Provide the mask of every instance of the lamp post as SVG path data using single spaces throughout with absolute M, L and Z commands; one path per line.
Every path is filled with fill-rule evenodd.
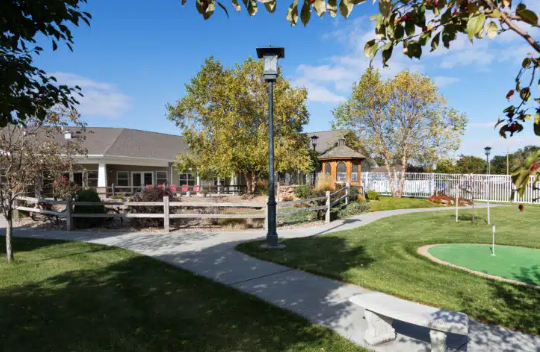
M 313 135 L 312 137 L 311 135 L 311 141 L 313 148 L 313 150 L 315 153 L 316 156 L 316 150 L 318 139 L 319 138 L 317 135 Z M 313 172 L 312 185 L 315 185 L 316 173 L 316 166 L 315 164 L 315 168 Z
M 487 189 L 488 193 L 487 198 L 487 218 L 488 224 L 491 224 L 490 219 L 490 169 L 489 156 L 492 148 L 488 146 L 484 148 L 487 162 L 487 184 L 488 182 Z
M 264 67 L 263 72 L 265 81 L 269 82 L 269 120 L 268 124 L 269 136 L 269 189 L 267 208 L 268 223 L 267 242 L 265 247 L 270 248 L 278 248 L 283 247 L 278 244 L 277 223 L 277 218 L 275 194 L 274 173 L 274 151 L 273 116 L 273 85 L 277 78 L 278 72 L 278 58 L 284 58 L 284 47 L 261 47 L 256 49 L 258 58 L 263 60 Z

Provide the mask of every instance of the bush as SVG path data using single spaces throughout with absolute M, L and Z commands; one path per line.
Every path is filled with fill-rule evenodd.
M 351 187 L 350 190 L 349 194 L 349 198 L 351 201 L 355 201 L 356 200 L 358 195 L 359 195 L 358 189 L 354 187 Z
M 162 202 L 164 197 L 168 196 L 170 201 L 174 201 L 174 193 L 168 188 L 161 188 L 154 186 L 146 188 L 134 195 L 132 201 L 135 202 Z M 135 228 L 153 227 L 164 227 L 164 220 L 161 218 L 133 218 L 132 223 Z M 130 213 L 151 213 L 149 214 L 158 213 L 163 214 L 163 206 L 131 206 L 129 210 Z
M 367 193 L 367 197 L 370 201 L 375 200 L 379 200 L 380 198 L 380 197 L 379 193 L 373 190 L 369 190 Z
M 357 201 L 361 203 L 365 203 L 366 202 L 366 198 L 362 195 L 358 194 L 357 197 Z
M 312 192 L 312 188 L 308 185 L 301 185 L 297 187 L 296 187 L 294 191 L 295 196 L 300 199 L 305 199 L 310 198 Z
M 75 205 L 74 209 L 74 214 L 105 214 L 106 210 L 105 206 L 101 204 L 101 200 L 96 190 L 92 188 L 89 189 L 81 190 L 77 193 L 76 197 L 76 201 L 85 202 L 96 202 L 99 204 L 88 206 Z M 83 229 L 94 227 L 102 226 L 106 218 L 74 218 L 74 225 L 76 228 Z
M 339 219 L 343 219 L 346 218 L 363 213 L 368 212 L 369 212 L 369 203 L 352 202 L 348 204 L 348 205 L 337 208 L 337 211 L 335 216 Z

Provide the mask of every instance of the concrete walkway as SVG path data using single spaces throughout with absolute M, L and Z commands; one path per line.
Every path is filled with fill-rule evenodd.
M 262 231 L 215 233 L 210 234 L 190 233 L 163 235 L 136 233 L 115 234 L 107 233 L 51 231 L 39 231 L 20 228 L 15 231 L 16 236 L 50 239 L 75 240 L 120 247 L 150 256 L 207 277 L 219 282 L 256 296 L 273 304 L 300 314 L 312 322 L 326 326 L 358 344 L 376 351 L 429 351 L 429 330 L 397 321 L 393 322 L 399 335 L 395 341 L 374 347 L 366 345 L 363 338 L 366 327 L 362 309 L 349 303 L 348 299 L 352 296 L 367 291 L 362 288 L 257 259 L 235 251 L 234 247 L 239 243 L 263 238 L 266 234 Z M 540 338 L 489 325 L 479 323 L 471 320 L 468 339 L 455 335 L 450 335 L 448 341 L 450 350 L 469 351 L 498 351 L 502 352 L 519 351 L 540 352 Z M 305 237 L 360 227 L 385 217 L 410 213 L 449 210 L 446 208 L 430 208 L 426 209 L 405 209 L 362 214 L 352 218 L 314 227 L 279 231 L 279 235 L 283 238 Z

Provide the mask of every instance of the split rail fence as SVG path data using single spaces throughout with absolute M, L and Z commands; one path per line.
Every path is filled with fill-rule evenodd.
M 162 202 L 138 202 L 108 201 L 98 202 L 62 201 L 29 197 L 19 197 L 18 202 L 26 202 L 28 206 L 17 205 L 15 211 L 33 212 L 65 219 L 68 232 L 74 229 L 73 218 L 154 218 L 163 219 L 165 232 L 170 233 L 170 219 L 264 219 L 266 229 L 268 218 L 267 205 L 263 203 L 228 203 L 206 202 L 171 202 L 168 197 L 164 197 Z M 300 212 L 326 210 L 326 223 L 330 222 L 330 214 L 331 208 L 344 200 L 348 204 L 350 188 L 346 187 L 334 192 L 325 192 L 327 196 L 286 202 L 279 202 L 277 206 L 281 207 L 294 204 L 315 202 L 325 200 L 325 205 L 297 209 L 285 212 L 278 212 L 278 216 L 283 216 Z M 122 213 L 74 213 L 74 206 L 94 206 L 117 207 L 125 209 L 132 206 L 143 206 L 162 207 L 163 211 L 156 213 L 132 213 L 128 212 Z M 247 213 L 229 214 L 213 213 L 209 214 L 191 213 L 170 213 L 172 207 L 193 208 L 212 208 L 218 210 L 218 208 L 244 208 L 260 210 L 264 208 L 264 213 Z M 66 206 L 63 211 L 42 209 L 41 204 Z M 332 197 L 342 195 L 337 199 L 332 202 Z
M 533 204 L 539 202 L 540 190 L 531 177 L 531 179 L 523 196 L 521 196 L 516 192 L 510 176 L 505 175 L 451 174 L 423 173 L 406 173 L 403 191 L 403 196 L 408 197 L 428 198 L 434 194 L 436 190 L 440 193 L 453 197 L 458 196 L 483 201 L 508 202 L 516 202 Z M 380 172 L 365 172 L 361 174 L 361 182 L 365 191 L 374 190 L 383 195 L 391 195 L 391 187 L 389 177 L 387 173 Z M 464 190 L 469 190 L 469 196 L 465 194 Z

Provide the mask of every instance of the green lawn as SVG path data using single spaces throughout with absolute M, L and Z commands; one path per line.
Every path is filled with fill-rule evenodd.
M 471 210 L 463 208 L 460 212 L 461 221 L 456 224 L 454 210 L 411 214 L 386 218 L 358 229 L 301 239 L 285 240 L 286 248 L 280 251 L 260 249 L 260 243 L 254 242 L 238 245 L 239 250 L 257 257 L 384 292 L 422 303 L 453 310 L 462 311 L 474 318 L 535 334 L 540 333 L 540 289 L 515 285 L 485 278 L 435 263 L 417 253 L 417 248 L 424 245 L 439 243 L 491 243 L 491 227 L 485 224 L 486 209 L 478 210 L 479 225 L 471 224 Z M 492 208 L 492 219 L 496 222 L 498 244 L 513 245 L 540 248 L 540 236 L 538 232 L 540 209 L 531 207 L 521 214 L 516 207 Z M 523 276 L 535 274 L 530 272 L 522 272 Z M 522 276 L 522 281 L 532 279 Z
M 425 208 L 440 207 L 440 205 L 429 202 L 427 199 L 409 198 L 380 197 L 380 200 L 376 201 L 370 201 L 370 212 L 389 210 L 401 209 L 418 208 Z
M 74 352 L 113 351 L 205 351 L 211 352 L 294 351 L 365 351 L 325 328 L 311 324 L 301 317 L 270 305 L 251 296 L 161 262 L 126 250 L 82 243 L 15 238 L 14 242 L 17 264 L 6 265 L 4 241 L 0 241 L 0 344 L 3 351 L 31 352 L 38 351 L 70 351 Z
M 465 244 L 442 244 L 430 248 L 429 253 L 435 257 L 449 263 L 480 272 L 526 283 L 540 286 L 540 250 L 532 248 L 527 248 L 515 246 L 495 246 L 495 255 L 491 255 L 491 245 Z

